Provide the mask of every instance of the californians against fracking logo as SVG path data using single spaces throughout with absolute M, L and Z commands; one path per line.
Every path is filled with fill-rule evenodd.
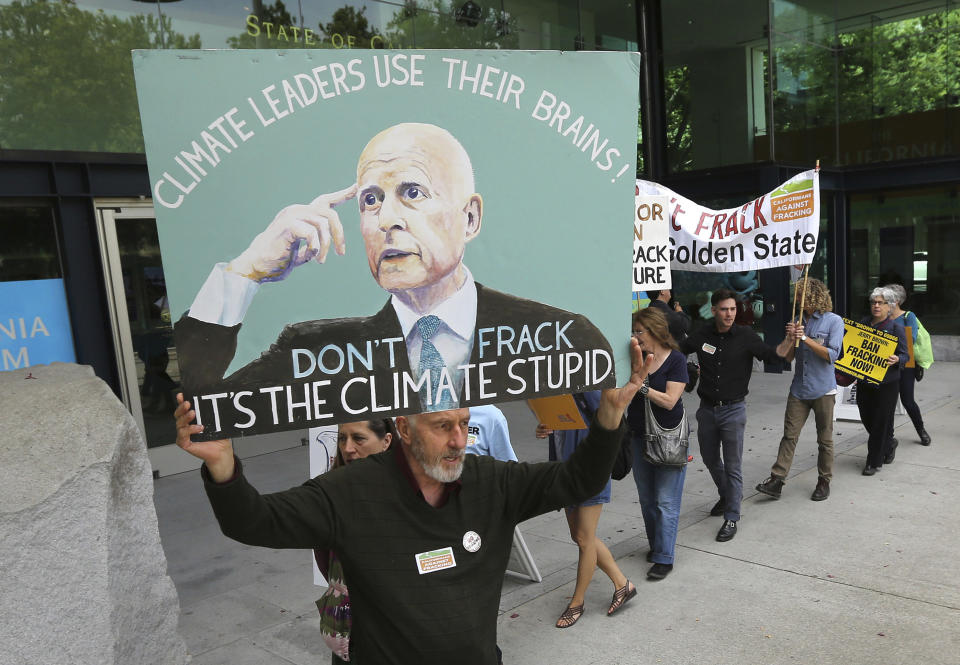
M 807 219 L 813 217 L 816 204 L 814 178 L 807 178 L 805 175 L 799 179 L 795 178 L 785 183 L 779 188 L 770 193 L 771 220 L 775 223 Z

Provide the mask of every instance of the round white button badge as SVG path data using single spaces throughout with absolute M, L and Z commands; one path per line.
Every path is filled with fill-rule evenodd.
M 462 544 L 465 550 L 469 552 L 477 552 L 481 546 L 481 537 L 475 531 L 469 531 L 464 534 L 462 541 Z

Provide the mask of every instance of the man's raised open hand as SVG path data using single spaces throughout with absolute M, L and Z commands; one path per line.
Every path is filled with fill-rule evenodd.
M 283 208 L 263 232 L 256 236 L 250 245 L 243 253 L 228 264 L 227 270 L 241 275 L 259 283 L 283 280 L 294 268 L 312 260 L 324 263 L 332 242 L 337 255 L 345 254 L 345 241 L 342 223 L 334 208 L 344 202 L 354 198 L 357 193 L 357 185 L 353 184 L 343 190 L 319 196 L 307 205 L 295 204 Z

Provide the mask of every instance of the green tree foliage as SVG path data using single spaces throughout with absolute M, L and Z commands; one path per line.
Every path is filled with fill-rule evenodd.
M 349 36 L 354 38 L 354 48 L 369 48 L 373 42 L 379 48 L 381 43 L 373 41 L 373 37 L 378 36 L 376 32 L 370 29 L 368 20 L 365 15 L 366 7 L 361 8 L 358 12 L 354 7 L 346 5 L 334 11 L 331 21 L 321 26 L 321 30 L 327 39 L 332 40 L 334 35 L 338 35 L 343 38 Z
M 77 8 L 72 0 L 25 0 L 0 7 L 0 147 L 14 149 L 67 150 L 117 152 L 144 152 L 133 74 L 131 50 L 154 48 L 200 48 L 200 35 L 188 37 L 172 32 L 169 19 L 146 14 L 124 18 Z
M 835 42 L 827 47 L 815 44 L 802 31 L 777 41 L 775 52 L 777 77 L 774 95 L 774 118 L 777 131 L 789 131 L 932 110 L 957 105 L 960 44 L 960 8 L 892 22 L 874 24 L 837 34 Z
M 422 4 L 408 0 L 388 24 L 385 38 L 392 48 L 449 48 L 504 49 L 517 48 L 519 44 L 517 20 L 498 8 L 488 6 L 483 8 L 479 19 L 474 26 L 464 21 L 458 22 L 456 12 L 457 1 L 432 0 L 429 4 Z
M 668 167 L 673 173 L 692 169 L 692 139 L 690 123 L 690 78 L 688 65 L 682 65 L 665 70 L 665 105 L 667 117 L 667 134 L 666 141 Z

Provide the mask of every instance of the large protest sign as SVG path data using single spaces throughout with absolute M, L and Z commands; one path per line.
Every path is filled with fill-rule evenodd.
M 898 342 L 896 335 L 844 318 L 843 354 L 835 363 L 835 368 L 856 378 L 877 384 L 882 381 L 888 369 L 887 358 L 895 354 Z
M 633 208 L 638 56 L 622 52 L 299 51 L 144 51 L 133 54 L 143 129 L 185 395 L 197 406 L 205 438 L 302 428 L 352 420 L 559 394 L 614 385 L 616 367 L 626 372 L 628 329 L 624 275 L 629 258 L 628 228 L 609 223 Z
M 635 202 L 633 250 L 634 254 L 632 291 L 638 291 L 670 289 L 672 283 L 670 270 L 668 213 L 669 197 L 660 195 L 640 195 L 638 187 Z
M 783 266 L 811 264 L 817 247 L 820 214 L 819 173 L 814 169 L 796 175 L 776 189 L 736 208 L 712 210 L 683 197 L 660 184 L 637 179 L 638 195 L 660 195 L 669 197 L 668 215 L 670 226 L 670 266 L 675 270 L 710 272 L 736 272 Z

